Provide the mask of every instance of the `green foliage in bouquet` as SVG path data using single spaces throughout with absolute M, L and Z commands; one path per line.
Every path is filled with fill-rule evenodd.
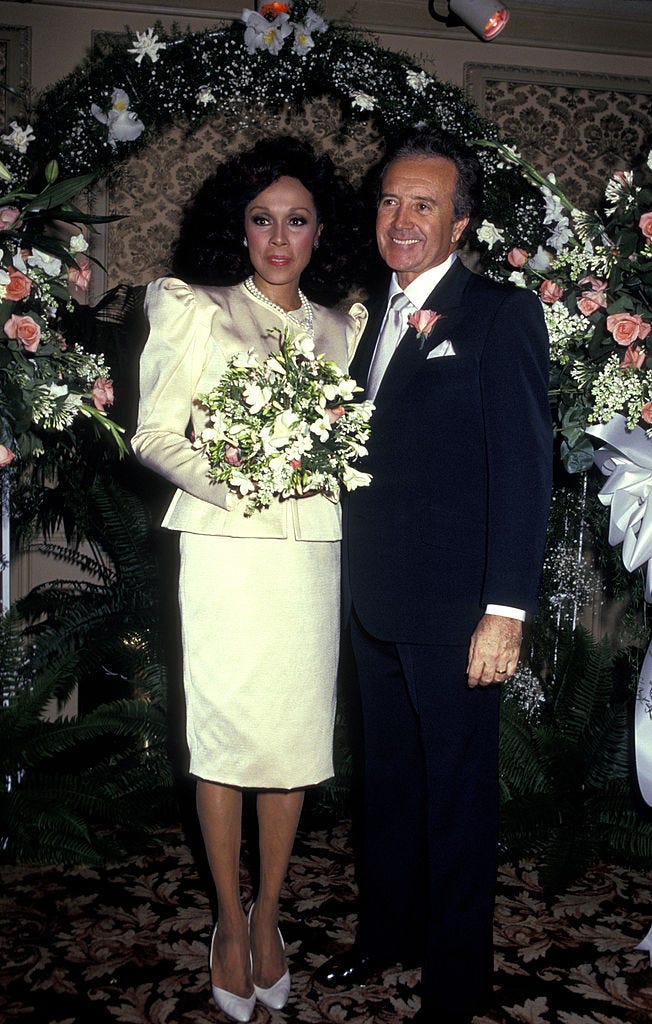
M 560 891 L 598 860 L 644 865 L 652 856 L 652 819 L 636 809 L 630 781 L 631 746 L 628 732 L 629 692 L 620 693 L 614 682 L 614 661 L 608 643 L 595 641 L 585 630 L 577 629 L 563 639 L 554 680 L 536 714 L 529 711 L 518 701 L 509 699 L 507 690 L 502 709 L 500 782 L 501 788 L 501 843 L 503 856 L 514 858 L 533 856 L 540 866 L 542 882 L 550 892 Z
M 92 554 L 44 544 L 49 553 L 80 570 L 81 579 L 52 581 L 35 588 L 4 620 L 1 636 L 0 667 L 4 706 L 0 709 L 0 773 L 6 785 L 0 793 L 0 841 L 5 858 L 29 861 L 69 861 L 98 863 L 119 852 L 121 838 L 154 824 L 171 797 L 172 771 L 168 757 L 168 730 L 165 713 L 166 681 L 158 623 L 158 574 L 151 545 L 150 519 L 141 500 L 104 475 L 96 479 L 87 498 L 86 524 Z M 74 717 L 45 721 L 44 710 L 65 701 L 77 685 L 88 708 Z

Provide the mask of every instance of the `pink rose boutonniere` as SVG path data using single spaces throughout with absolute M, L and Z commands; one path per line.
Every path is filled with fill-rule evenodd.
M 419 343 L 419 350 L 422 349 L 425 341 L 429 336 L 438 320 L 441 318 L 442 314 L 426 309 L 422 309 L 413 313 L 408 316 L 408 325 L 416 330 Z

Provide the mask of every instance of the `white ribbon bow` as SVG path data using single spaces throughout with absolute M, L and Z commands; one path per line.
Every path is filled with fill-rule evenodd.
M 594 462 L 608 478 L 597 497 L 606 506 L 610 506 L 609 543 L 615 546 L 623 542 L 622 559 L 626 570 L 632 571 L 647 563 L 645 590 L 645 600 L 652 603 L 652 441 L 643 429 L 637 426 L 632 430 L 627 430 L 625 417 L 617 413 L 606 425 L 588 427 L 585 432 L 606 443 L 594 453 Z

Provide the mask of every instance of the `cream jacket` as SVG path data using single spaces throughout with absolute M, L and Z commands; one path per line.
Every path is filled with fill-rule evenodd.
M 238 352 L 252 349 L 261 358 L 278 347 L 278 336 L 269 336 L 268 329 L 293 325 L 285 316 L 259 301 L 241 285 L 222 288 L 191 287 L 176 278 L 160 278 L 149 285 L 144 306 L 151 330 L 140 361 L 140 400 L 137 430 L 132 440 L 133 452 L 142 463 L 160 474 L 177 488 L 161 524 L 168 529 L 194 533 L 242 537 L 285 538 L 290 530 L 298 540 L 338 540 L 341 536 L 340 503 L 321 495 L 275 502 L 267 509 L 244 517 L 245 500 L 225 484 L 209 480 L 207 459 L 193 447 L 189 435 L 198 436 L 206 425 L 206 410 L 201 407 L 197 396 L 208 393 L 224 373 L 229 359 Z M 316 354 L 322 353 L 346 370 L 368 317 L 364 306 L 355 303 L 348 315 L 313 304 Z

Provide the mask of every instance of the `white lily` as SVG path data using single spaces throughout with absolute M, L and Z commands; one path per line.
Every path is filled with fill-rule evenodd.
M 136 38 L 133 42 L 133 47 L 128 50 L 129 53 L 137 54 L 135 63 L 140 64 L 145 56 L 148 56 L 153 63 L 157 62 L 159 58 L 158 50 L 163 50 L 167 47 L 166 43 L 158 42 L 158 36 L 154 34 L 154 29 L 150 27 L 145 33 L 136 32 Z
M 34 131 L 31 125 L 27 124 L 23 130 L 16 120 L 10 123 L 11 132 L 1 135 L 0 138 L 5 144 L 14 148 L 20 153 L 25 154 L 27 150 L 27 146 L 35 139 Z
M 363 486 L 368 486 L 371 481 L 371 474 L 366 473 L 359 471 L 348 465 L 343 467 L 342 483 L 345 488 L 350 491 Z

